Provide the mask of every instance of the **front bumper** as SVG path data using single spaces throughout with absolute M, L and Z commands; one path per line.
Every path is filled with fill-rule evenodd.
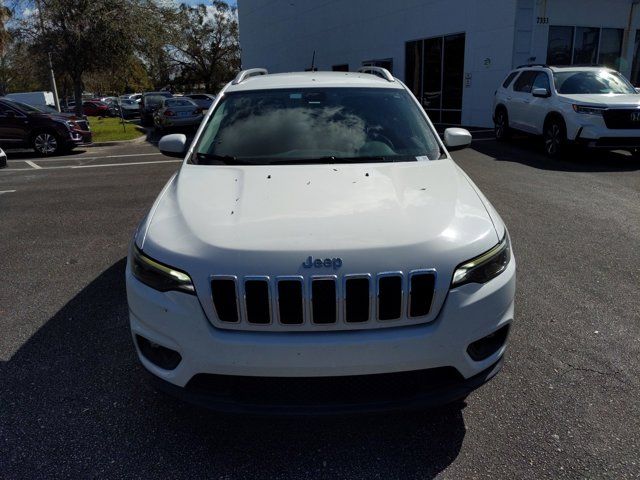
M 591 148 L 612 149 L 633 149 L 640 148 L 640 129 L 622 129 L 608 128 L 601 116 L 591 116 L 585 115 L 571 114 L 566 117 L 567 121 L 567 136 L 569 140 L 573 140 L 577 144 Z
M 71 130 L 68 137 L 67 142 L 69 145 L 78 146 L 84 145 L 92 143 L 92 132 L 88 130 Z
M 513 258 L 506 271 L 485 285 L 470 284 L 451 290 L 435 321 L 422 325 L 369 330 L 306 332 L 259 332 L 223 330 L 213 327 L 204 313 L 197 297 L 179 292 L 161 293 L 146 286 L 133 277 L 128 265 L 126 274 L 131 330 L 140 360 L 147 370 L 169 385 L 169 391 L 203 404 L 203 394 L 194 396 L 190 390 L 192 380 L 200 374 L 226 376 L 278 378 L 318 378 L 430 371 L 441 368 L 451 368 L 459 375 L 458 380 L 444 385 L 437 385 L 436 392 L 421 392 L 418 398 L 409 399 L 407 404 L 420 403 L 425 405 L 461 398 L 496 374 L 506 347 L 506 342 L 489 356 L 479 361 L 474 361 L 467 351 L 470 344 L 511 324 L 514 312 L 515 276 L 515 261 Z M 163 370 L 143 355 L 135 339 L 138 335 L 154 343 L 179 352 L 181 360 L 173 370 Z M 395 404 L 390 399 L 382 403 Z
M 289 377 L 251 377 L 198 375 L 184 387 L 179 387 L 154 375 L 150 375 L 152 384 L 159 390 L 189 403 L 221 412 L 239 414 L 308 415 L 327 415 L 381 412 L 391 410 L 415 410 L 436 407 L 464 399 L 473 391 L 489 381 L 500 371 L 504 357 L 500 357 L 494 364 L 468 379 L 464 379 L 451 368 L 444 368 L 396 373 L 358 376 L 293 378 Z

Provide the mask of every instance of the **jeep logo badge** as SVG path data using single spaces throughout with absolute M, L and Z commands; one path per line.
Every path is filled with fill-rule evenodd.
M 341 258 L 328 258 L 322 259 L 318 258 L 314 259 L 311 255 L 301 265 L 305 268 L 332 268 L 335 270 L 339 269 L 342 266 L 343 262 Z

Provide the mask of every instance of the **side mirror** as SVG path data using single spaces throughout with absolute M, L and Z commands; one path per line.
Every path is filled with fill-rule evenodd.
M 532 95 L 535 97 L 543 98 L 547 98 L 550 96 L 550 92 L 545 88 L 534 88 L 532 91 Z
M 460 128 L 447 128 L 444 132 L 444 143 L 448 150 L 451 151 L 463 149 L 467 147 L 471 144 L 472 139 L 472 135 L 468 130 Z
M 171 134 L 162 137 L 159 142 L 158 146 L 161 153 L 166 156 L 180 158 L 184 158 L 187 148 L 186 139 L 186 135 L 182 134 Z

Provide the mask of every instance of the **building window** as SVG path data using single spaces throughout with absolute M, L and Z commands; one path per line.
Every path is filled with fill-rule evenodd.
M 361 62 L 363 67 L 370 66 L 381 67 L 386 69 L 391 73 L 393 74 L 393 59 L 391 58 L 386 58 L 388 59 L 370 60 Z
M 573 27 L 557 26 L 550 26 L 549 29 L 548 41 L 547 64 L 554 65 L 569 65 L 572 63 L 573 41 Z
M 636 31 L 634 50 L 632 69 L 630 80 L 634 86 L 638 86 L 640 83 L 640 30 Z
M 415 96 L 419 98 L 421 93 L 420 91 L 422 82 L 422 69 L 423 53 L 422 55 L 423 44 L 422 40 L 407 42 L 405 46 L 405 83 Z
M 592 65 L 597 63 L 598 53 L 599 33 L 599 29 L 595 28 L 577 27 L 575 30 L 574 51 L 572 64 L 579 64 Z
M 348 72 L 349 70 L 349 65 L 347 64 L 340 64 L 338 65 L 333 65 L 332 67 L 332 71 L 339 71 Z
M 599 51 L 600 63 L 616 70 L 620 70 L 620 59 L 624 32 L 623 29 L 603 28 L 601 32 Z
M 464 72 L 465 34 L 461 33 L 407 42 L 405 46 L 405 82 L 407 86 L 421 103 L 433 122 L 438 123 L 461 124 Z
M 592 65 L 599 64 L 618 69 L 621 56 L 623 29 L 588 27 L 558 26 L 550 26 L 548 38 L 547 63 L 551 65 Z

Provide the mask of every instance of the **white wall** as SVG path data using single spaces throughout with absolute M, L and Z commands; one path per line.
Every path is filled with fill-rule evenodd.
M 466 32 L 465 73 L 471 76 L 470 85 L 464 87 L 462 123 L 466 125 L 490 126 L 493 94 L 498 84 L 512 67 L 535 57 L 538 63 L 546 60 L 548 24 L 536 24 L 536 16 L 549 17 L 550 25 L 572 25 L 626 28 L 632 0 L 249 0 L 238 0 L 243 68 L 265 67 L 274 72 L 303 70 L 311 65 L 312 53 L 316 50 L 316 66 L 321 70 L 330 70 L 332 65 L 348 63 L 351 70 L 355 70 L 366 60 L 393 58 L 394 75 L 404 80 L 405 41 L 462 32 Z M 629 71 L 636 27 L 640 16 L 640 6 L 638 6 L 631 38 L 627 46 Z
M 330 70 L 332 65 L 348 63 L 351 70 L 356 70 L 365 60 L 393 58 L 394 75 L 404 80 L 405 41 L 461 32 L 466 32 L 465 73 L 471 75 L 471 85 L 463 90 L 463 124 L 484 125 L 490 123 L 490 107 L 494 88 L 511 66 L 514 25 L 515 3 L 511 0 L 419 0 L 344 0 L 332 1 L 310 0 L 239 0 L 239 18 L 243 68 L 263 66 L 274 72 L 301 70 L 310 66 L 313 51 L 316 50 L 316 66 L 321 70 Z

